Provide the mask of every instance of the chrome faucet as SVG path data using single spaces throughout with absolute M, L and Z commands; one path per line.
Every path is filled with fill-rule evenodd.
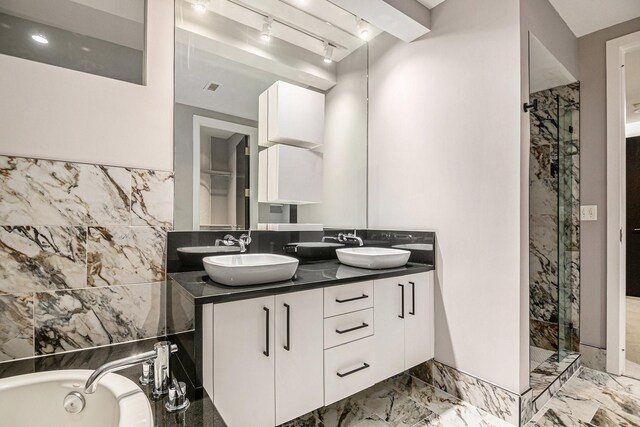
M 242 253 L 246 252 L 246 247 L 251 243 L 251 239 L 250 235 L 244 234 L 241 235 L 239 239 L 229 234 L 224 237 L 223 242 L 226 246 L 231 246 L 237 243 L 240 248 L 240 252 Z
M 356 242 L 359 246 L 363 246 L 364 244 L 361 238 L 356 236 L 355 234 L 351 233 L 343 234 L 345 233 L 339 233 L 337 237 L 337 240 L 342 243 L 351 242 Z
M 158 397 L 168 392 L 170 371 L 170 358 L 171 354 L 177 352 L 177 346 L 167 341 L 164 341 L 154 344 L 154 350 L 147 352 L 127 357 L 104 364 L 95 370 L 89 377 L 86 382 L 84 390 L 85 395 L 94 393 L 97 387 L 98 383 L 106 374 L 147 362 L 153 362 L 153 395 Z

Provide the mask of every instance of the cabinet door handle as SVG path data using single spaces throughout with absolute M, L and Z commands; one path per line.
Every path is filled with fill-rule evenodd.
M 284 303 L 284 307 L 286 308 L 286 345 L 283 346 L 286 351 L 290 351 L 291 347 L 290 342 L 290 307 L 288 304 Z
M 365 328 L 369 326 L 368 324 L 363 322 L 362 325 L 358 326 L 343 330 L 340 330 L 336 329 L 336 333 L 341 334 L 342 334 L 354 331 Z
M 409 310 L 409 314 L 411 315 L 415 315 L 415 283 L 413 282 L 409 282 L 412 286 L 412 307 L 410 312 Z
M 360 367 L 344 373 L 337 372 L 337 376 L 341 378 L 342 378 L 355 373 L 361 371 L 370 367 L 370 365 L 366 363 L 363 363 L 363 366 Z
M 267 357 L 269 357 L 270 337 L 269 330 L 270 312 L 268 308 L 267 307 L 263 307 L 264 310 L 266 314 L 266 323 L 265 321 L 266 327 L 266 350 L 262 353 Z
M 365 294 L 362 294 L 362 296 L 355 297 L 341 300 L 337 298 L 334 300 L 338 303 L 344 303 L 368 298 L 369 296 Z
M 405 310 L 404 291 L 404 285 L 402 284 L 398 284 L 398 285 L 401 289 L 401 313 L 398 317 L 402 319 L 404 319 L 405 315 L 404 314 Z

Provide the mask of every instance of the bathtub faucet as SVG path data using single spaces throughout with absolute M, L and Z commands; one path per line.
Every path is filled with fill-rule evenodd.
M 177 352 L 177 346 L 167 341 L 163 341 L 154 344 L 154 350 L 127 357 L 106 363 L 95 370 L 89 377 L 85 385 L 84 393 L 89 394 L 94 393 L 98 383 L 102 377 L 109 373 L 117 371 L 140 364 L 147 363 L 152 364 L 153 368 L 153 395 L 157 397 L 167 393 L 170 382 L 169 378 L 170 374 L 170 358 L 171 354 Z

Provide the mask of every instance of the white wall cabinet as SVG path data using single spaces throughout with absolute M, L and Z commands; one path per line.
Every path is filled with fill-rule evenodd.
M 259 145 L 269 147 L 275 144 L 285 144 L 305 148 L 315 148 L 323 144 L 324 131 L 325 95 L 321 93 L 282 81 L 278 81 L 259 96 Z
M 213 363 L 212 395 L 215 406 L 229 426 L 243 426 L 270 427 L 283 423 L 324 405 L 323 360 L 323 296 L 322 289 L 213 305 L 213 362 L 204 357 L 205 363 Z
M 301 204 L 318 203 L 322 202 L 323 186 L 323 159 L 320 153 L 300 148 L 284 145 L 276 145 L 259 152 L 259 191 L 258 200 L 262 203 Z
M 433 272 L 428 273 L 378 280 L 374 281 L 375 291 L 374 309 L 375 317 L 375 329 L 374 336 L 376 356 L 375 381 L 380 381 L 433 358 L 433 346 L 434 333 L 433 322 Z
M 203 310 L 203 384 L 229 427 L 273 427 L 341 399 L 412 367 L 433 358 L 433 271 L 394 278 L 354 283 L 326 288 L 205 306 Z

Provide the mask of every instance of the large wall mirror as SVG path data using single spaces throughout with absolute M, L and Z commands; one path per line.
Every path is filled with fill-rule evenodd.
M 176 4 L 175 59 L 175 230 L 222 230 L 226 229 L 307 230 L 326 228 L 365 228 L 367 224 L 367 88 L 368 48 L 365 41 L 381 31 L 327 0 L 304 2 L 293 0 L 177 0 Z

